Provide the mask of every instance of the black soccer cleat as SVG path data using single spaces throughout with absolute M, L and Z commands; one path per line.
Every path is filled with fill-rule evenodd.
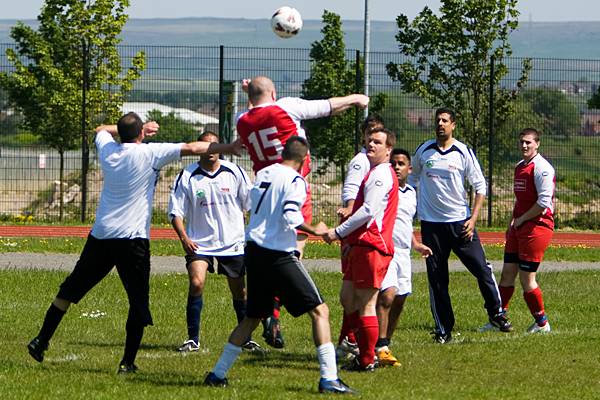
M 437 331 L 433 331 L 432 333 L 431 331 L 432 338 L 435 343 L 442 344 L 446 344 L 452 341 L 452 337 L 451 333 L 441 334 L 441 333 Z
M 35 337 L 27 346 L 29 354 L 38 362 L 42 362 L 44 358 L 44 353 L 48 347 L 48 342 L 42 340 L 38 337 Z
M 504 312 L 495 315 L 489 319 L 491 325 L 495 327 L 502 332 L 511 332 L 513 329 L 512 325 Z
M 319 382 L 318 389 L 320 393 L 347 394 L 357 394 L 357 392 L 352 389 L 339 378 L 331 381 L 325 380 L 322 377 Z
M 281 327 L 278 319 L 271 317 L 267 317 L 263 322 L 263 333 L 262 335 L 266 343 L 272 347 L 279 349 L 284 348 L 285 344 L 281 331 Z
M 218 378 L 213 372 L 209 372 L 206 376 L 203 382 L 204 386 L 221 387 L 226 387 L 228 386 L 228 382 L 227 378 Z
M 348 363 L 342 367 L 343 370 L 353 372 L 374 372 L 377 367 L 378 369 L 378 364 L 377 360 L 365 366 L 362 365 L 358 359 L 359 358 L 354 358 Z
M 138 367 L 134 364 L 129 364 L 122 361 L 119 366 L 117 372 L 117 374 L 122 375 L 132 374 L 137 372 L 138 371 Z

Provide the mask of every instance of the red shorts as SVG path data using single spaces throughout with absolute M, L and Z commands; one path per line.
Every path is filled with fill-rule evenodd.
M 301 208 L 301 212 L 304 219 L 304 223 L 311 224 L 313 216 L 312 203 L 311 189 L 310 184 L 307 183 L 307 188 L 306 199 Z M 301 230 L 297 230 L 297 233 L 300 234 L 308 235 L 307 233 Z
M 543 259 L 544 254 L 553 236 L 553 230 L 545 226 L 536 224 L 535 222 L 526 222 L 518 228 L 509 227 L 506 234 L 505 254 L 507 253 L 518 254 L 519 260 L 523 261 L 540 263 Z
M 343 279 L 351 281 L 355 288 L 375 288 L 379 289 L 388 269 L 389 265 L 392 260 L 393 256 L 384 254 L 372 248 L 363 246 L 352 246 L 347 257 L 347 265 L 345 269 Z

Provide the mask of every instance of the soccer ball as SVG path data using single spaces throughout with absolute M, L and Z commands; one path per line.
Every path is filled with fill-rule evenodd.
M 294 8 L 283 6 L 275 11 L 271 19 L 271 25 L 272 29 L 276 35 L 282 38 L 290 38 L 297 35 L 303 26 L 303 22 L 300 13 Z

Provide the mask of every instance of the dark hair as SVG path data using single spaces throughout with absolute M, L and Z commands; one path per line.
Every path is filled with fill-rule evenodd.
M 122 143 L 126 143 L 133 142 L 140 134 L 143 128 L 143 122 L 137 114 L 133 112 L 129 112 L 120 118 L 117 123 L 117 129 L 121 142 Z
M 200 141 L 209 136 L 213 136 L 219 139 L 219 135 L 212 131 L 208 130 L 206 130 L 198 136 L 197 140 Z
M 442 108 L 438 108 L 435 113 L 436 118 L 441 114 L 445 113 L 449 114 L 451 122 L 455 122 L 456 118 L 456 114 L 454 110 L 450 108 L 446 107 L 440 107 Z
M 367 136 L 369 136 L 375 133 L 379 133 L 380 132 L 386 134 L 386 145 L 393 148 L 395 145 L 396 141 L 396 137 L 395 133 L 388 129 L 383 127 L 373 127 L 375 128 L 371 128 L 366 132 Z
M 404 155 L 408 160 L 410 164 L 411 161 L 411 157 L 410 153 L 406 150 L 402 148 L 394 148 L 391 153 L 390 156 L 390 160 L 393 156 L 398 155 Z
M 283 160 L 289 160 L 299 162 L 303 162 L 308 152 L 308 148 L 309 146 L 307 141 L 305 138 L 298 136 L 291 136 L 287 141 L 282 152 L 282 156 Z
M 384 125 L 384 121 L 382 117 L 378 114 L 376 113 L 370 113 L 361 124 L 361 130 L 362 132 L 366 132 L 367 130 L 377 126 L 379 126 L 383 127 Z
M 542 134 L 542 132 L 537 130 L 533 128 L 525 128 L 519 133 L 519 137 L 525 136 L 526 135 L 530 135 L 534 136 L 534 140 L 539 143 L 540 137 Z

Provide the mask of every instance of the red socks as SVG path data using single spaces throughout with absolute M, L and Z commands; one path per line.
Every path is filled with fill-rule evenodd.
M 540 322 L 545 320 L 545 312 L 544 308 L 543 295 L 540 286 L 534 289 L 523 294 L 524 299 L 528 306 L 531 313 L 536 320 Z
M 502 307 L 504 310 L 508 309 L 508 306 L 511 299 L 513 295 L 515 288 L 514 286 L 499 286 L 499 290 L 501 299 Z
M 338 340 L 338 344 L 341 344 L 344 338 L 347 337 L 350 343 L 357 343 L 356 337 L 354 331 L 358 325 L 358 312 L 354 312 L 350 314 L 343 314 L 343 318 L 342 325 L 339 338 Z
M 358 318 L 358 344 L 360 352 L 359 358 L 361 366 L 365 367 L 368 365 L 373 363 L 375 358 L 375 347 L 379 334 L 379 328 L 377 316 L 364 316 Z
M 275 319 L 279 319 L 280 317 L 280 306 L 279 299 L 280 298 L 276 297 L 274 299 L 274 306 L 272 315 Z

